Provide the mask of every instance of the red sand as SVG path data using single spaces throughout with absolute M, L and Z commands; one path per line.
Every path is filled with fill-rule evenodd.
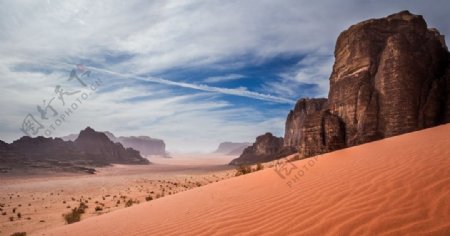
M 89 218 L 80 222 L 54 229 L 38 235 L 227 235 L 243 234 L 248 235 L 441 235 L 450 235 L 450 124 L 395 137 L 323 155 L 318 158 L 293 162 L 298 168 L 283 180 L 273 168 L 216 183 L 96 217 Z M 299 176 L 294 184 L 295 176 Z

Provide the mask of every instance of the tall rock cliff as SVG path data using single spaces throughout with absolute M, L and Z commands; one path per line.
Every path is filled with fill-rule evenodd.
M 253 160 L 271 159 L 275 156 L 279 157 L 294 150 L 298 151 L 301 157 L 306 157 L 368 142 L 450 122 L 450 56 L 444 38 L 437 29 L 429 29 L 423 17 L 404 11 L 383 18 L 367 20 L 352 26 L 340 34 L 337 40 L 335 51 L 335 61 L 330 79 L 330 89 L 328 99 L 300 99 L 287 117 L 283 147 L 275 153 L 265 153 L 268 158 L 250 148 L 239 157 L 248 161 L 253 154 Z M 259 146 L 266 145 L 262 142 Z
M 403 11 L 384 18 L 365 21 L 352 26 L 338 37 L 335 50 L 335 62 L 330 79 L 329 108 L 331 113 L 340 117 L 345 124 L 346 145 L 350 146 L 421 129 L 437 125 L 445 121 L 448 96 L 447 83 L 445 76 L 449 66 L 449 55 L 443 36 L 435 29 L 428 29 L 426 23 L 422 17 Z
M 134 149 L 139 151 L 143 155 L 157 155 L 166 156 L 167 154 L 165 148 L 165 144 L 163 140 L 153 138 L 146 136 L 133 136 L 125 137 L 123 136 L 117 137 L 113 134 L 107 131 L 103 133 L 105 133 L 111 141 L 121 143 L 125 147 Z
M 302 157 L 306 157 L 421 129 L 430 127 L 450 121 L 450 56 L 443 37 L 436 29 L 428 29 L 423 17 L 403 11 L 384 18 L 368 20 L 352 26 L 339 35 L 335 50 L 335 61 L 330 79 L 330 89 L 328 102 L 320 106 L 322 99 L 299 100 L 294 110 L 290 112 L 287 118 L 285 134 L 285 146 L 295 146 Z
M 284 146 L 286 146 L 298 148 L 300 144 L 300 140 L 302 139 L 303 127 L 305 123 L 310 119 L 312 114 L 322 110 L 326 107 L 327 99 L 323 98 L 315 99 L 309 99 L 301 98 L 296 104 L 294 110 L 291 110 L 288 115 L 285 127 Z
M 331 114 L 329 110 L 324 109 L 324 110 L 309 114 L 300 130 L 302 134 L 298 148 L 299 153 L 301 157 L 305 157 L 312 156 L 319 153 L 324 153 L 343 148 L 345 147 L 345 125 L 338 116 Z
M 230 164 L 231 165 L 251 164 L 259 162 L 265 162 L 273 160 L 279 158 L 283 156 L 281 152 L 283 149 L 283 138 L 274 136 L 270 132 L 265 134 L 257 137 L 255 143 L 251 146 L 245 148 L 242 154 L 237 158 L 231 161 Z
M 283 147 L 276 154 L 266 154 L 271 157 L 282 157 L 283 150 L 297 150 L 301 157 L 307 157 L 388 137 L 438 125 L 450 121 L 450 56 L 443 36 L 435 29 L 429 29 L 423 17 L 403 11 L 383 18 L 367 20 L 352 26 L 340 34 L 337 40 L 335 51 L 335 61 L 330 79 L 330 89 L 328 99 L 300 99 L 287 117 Z M 240 156 L 248 161 L 251 154 L 259 157 L 253 160 L 265 160 L 263 156 L 249 149 Z

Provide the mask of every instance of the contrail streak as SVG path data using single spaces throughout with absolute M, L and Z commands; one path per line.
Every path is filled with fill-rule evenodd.
M 296 101 L 293 100 L 266 94 L 239 89 L 227 88 L 218 87 L 201 84 L 195 84 L 182 82 L 178 82 L 156 77 L 148 76 L 139 76 L 132 74 L 128 74 L 120 73 L 104 69 L 88 66 L 85 67 L 91 70 L 109 74 L 120 77 L 127 78 L 131 78 L 142 81 L 151 82 L 173 86 L 203 91 L 220 93 L 223 94 L 232 95 L 251 98 L 261 100 L 279 103 L 295 104 Z

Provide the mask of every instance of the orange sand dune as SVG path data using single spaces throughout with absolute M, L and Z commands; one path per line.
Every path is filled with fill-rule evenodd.
M 251 235 L 450 235 L 450 125 L 442 126 L 379 141 L 323 155 L 315 159 L 310 159 L 293 162 L 298 167 L 289 174 L 281 172 L 286 179 L 281 178 L 273 168 L 243 176 L 226 180 L 121 210 L 41 233 L 39 235 L 232 235 L 240 234 Z

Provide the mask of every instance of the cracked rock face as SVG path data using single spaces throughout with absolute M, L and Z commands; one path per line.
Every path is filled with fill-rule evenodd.
M 300 141 L 302 137 L 304 123 L 308 118 L 308 116 L 314 113 L 322 110 L 326 107 L 327 99 L 323 98 L 315 99 L 305 99 L 303 98 L 298 101 L 295 106 L 294 110 L 291 110 L 287 118 L 285 128 L 284 146 L 294 147 L 298 147 L 300 145 Z
M 300 99 L 294 109 L 287 117 L 284 146 L 295 146 L 303 158 L 384 138 L 438 125 L 450 121 L 450 60 L 444 37 L 435 29 L 428 29 L 423 17 L 404 11 L 379 19 L 373 19 L 356 24 L 340 34 L 335 47 L 335 61 L 330 79 L 330 90 L 328 100 L 322 99 Z
M 302 136 L 301 136 L 299 148 L 299 153 L 301 157 L 307 157 L 340 149 L 345 147 L 345 129 L 344 124 L 339 117 L 330 113 L 329 110 L 322 110 L 308 115 L 301 129 Z
M 428 29 L 426 23 L 422 17 L 404 11 L 384 18 L 365 21 L 352 26 L 341 34 L 338 39 L 335 50 L 335 62 L 330 79 L 329 108 L 331 113 L 341 118 L 345 124 L 346 145 L 350 146 L 421 129 L 437 125 L 445 121 L 446 117 L 445 111 L 447 95 L 445 74 L 449 64 L 449 54 L 442 35 L 436 29 Z
M 283 150 L 297 150 L 301 157 L 307 157 L 409 132 L 450 122 L 450 56 L 443 36 L 435 29 L 429 29 L 422 16 L 414 15 L 406 10 L 380 19 L 371 19 L 352 26 L 340 34 L 337 40 L 335 51 L 335 61 L 330 79 L 330 89 L 328 99 L 300 99 L 293 110 L 289 113 L 286 123 Z M 243 154 L 250 157 L 251 151 Z
M 278 137 L 274 136 L 270 133 L 265 134 L 257 137 L 254 144 L 244 149 L 243 153 L 241 154 L 239 158 L 232 160 L 230 164 L 232 165 L 251 164 L 259 162 L 265 162 L 270 161 L 276 159 L 280 157 L 280 153 L 283 147 L 283 138 Z

